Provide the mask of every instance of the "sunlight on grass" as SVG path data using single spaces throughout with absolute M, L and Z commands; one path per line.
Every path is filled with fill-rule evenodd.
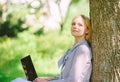
M 65 35 L 67 31 L 66 31 L 64 35 L 64 33 L 58 34 L 60 33 L 53 31 L 55 32 L 51 32 L 38 36 L 37 36 L 27 31 L 26 32 L 20 33 L 18 37 L 19 38 L 8 38 L 3 42 L 0 43 L 0 52 L 1 56 L 0 59 L 3 60 L 5 60 L 0 63 L 0 70 L 3 70 L 1 71 L 0 72 L 0 80 L 4 81 L 5 80 L 6 82 L 6 79 L 9 80 L 15 79 L 17 77 L 25 77 L 24 72 L 21 65 L 20 60 L 23 57 L 30 54 L 32 58 L 34 64 L 37 72 L 40 76 L 46 75 L 50 76 L 51 75 L 58 75 L 59 73 L 59 71 L 57 67 L 57 62 L 59 57 L 62 56 L 65 51 L 69 46 L 70 48 L 69 44 L 71 43 L 72 39 Z
M 82 0 L 82 2 L 77 3 L 77 7 L 76 5 L 72 5 L 70 6 L 70 10 L 68 15 L 67 22 L 64 26 L 64 30 L 60 33 L 59 31 L 54 31 L 46 32 L 36 35 L 34 34 L 35 30 L 31 29 L 30 29 L 27 31 L 22 32 L 18 34 L 18 37 L 14 38 L 10 38 L 6 36 L 2 37 L 0 37 L 0 61 L 1 59 L 0 66 L 0 82 L 9 82 L 14 79 L 18 77 L 24 77 L 25 79 L 25 75 L 23 69 L 21 65 L 20 59 L 26 56 L 27 55 L 31 55 L 36 71 L 39 76 L 52 76 L 59 75 L 60 70 L 58 69 L 57 64 L 58 59 L 62 56 L 67 49 L 71 47 L 73 42 L 73 38 L 70 33 L 71 21 L 72 18 L 76 15 L 83 13 L 88 16 L 89 9 L 88 8 L 88 3 L 87 3 Z

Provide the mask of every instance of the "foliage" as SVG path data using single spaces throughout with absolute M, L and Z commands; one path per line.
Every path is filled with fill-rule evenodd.
M 60 32 L 55 31 L 47 33 L 45 33 L 39 36 L 34 35 L 32 32 L 28 31 L 24 31 L 18 35 L 18 38 L 11 38 L 5 37 L 0 38 L 0 53 L 1 55 L 0 60 L 2 60 L 0 64 L 0 72 L 0 80 L 1 82 L 5 81 L 6 82 L 16 78 L 17 77 L 25 77 L 23 70 L 21 66 L 20 59 L 25 56 L 29 54 L 31 55 L 32 59 L 38 74 L 41 75 L 53 75 L 51 74 L 57 75 L 59 71 L 57 67 L 57 63 L 56 63 L 59 57 L 63 55 L 67 48 L 69 48 L 72 40 L 73 39 L 68 37 L 70 37 L 70 33 L 67 32 L 67 31 L 60 34 L 58 33 Z M 49 71 L 48 69 L 49 67 Z
M 72 0 L 72 3 L 75 4 L 79 2 L 79 0 Z
M 22 15 L 25 15 L 19 12 L 18 13 L 19 8 L 18 10 L 14 8 L 17 8 L 13 6 L 15 5 L 13 5 L 11 6 L 15 9 L 14 10 L 12 9 L 8 10 L 6 14 L 7 14 L 6 19 L 6 21 L 3 21 L 1 18 L 0 25 L 0 36 L 2 36 L 6 35 L 10 37 L 12 37 L 17 36 L 18 32 L 21 32 L 27 29 L 28 29 L 28 27 L 24 27 L 23 29 L 22 25 L 24 24 L 24 16 Z M 1 9 L 0 11 L 2 11 Z
M 90 11 L 86 8 L 88 7 L 88 3 L 86 3 L 82 1 L 83 2 L 75 3 L 78 5 L 73 4 L 70 6 L 70 10 L 68 15 L 67 22 L 64 26 L 65 27 L 63 31 L 61 33 L 58 31 L 56 31 L 44 32 L 42 28 L 37 30 L 36 30 L 33 28 L 20 32 L 17 33 L 18 37 L 11 38 L 7 36 L 0 37 L 0 61 L 1 59 L 0 66 L 0 82 L 9 82 L 14 79 L 18 77 L 25 77 L 20 61 L 21 58 L 29 54 L 31 55 L 34 65 L 38 74 L 38 76 L 50 76 L 59 75 L 59 71 L 57 67 L 57 62 L 61 55 L 62 56 L 66 50 L 72 46 L 72 43 L 73 39 L 70 33 L 71 21 L 74 16 L 80 14 L 81 12 L 88 16 L 88 14 L 86 14 Z M 17 7 L 19 6 L 12 5 L 11 9 L 9 10 L 7 14 L 8 16 L 8 13 L 12 13 L 13 17 L 12 15 L 12 20 L 10 17 L 10 21 L 13 22 L 9 24 L 10 26 L 13 25 L 18 24 L 16 18 L 22 21 L 25 13 L 28 13 L 27 8 L 23 9 L 24 5 Z M 16 8 L 21 8 L 20 10 Z M 22 12 L 19 11 L 22 10 Z M 83 8 L 84 6 L 84 10 Z M 13 13 L 11 12 L 15 12 Z
M 7 20 L 4 22 L 0 24 L 0 36 L 2 36 L 6 35 L 10 37 L 18 36 L 17 35 L 18 32 L 23 32 L 21 31 L 28 29 L 26 28 L 22 28 L 22 25 L 24 21 L 22 18 L 16 19 L 15 20 L 17 21 L 13 22 L 12 21 L 12 17 L 14 17 L 10 14 L 9 13 Z
M 40 35 L 44 33 L 44 28 L 39 28 L 34 34 L 39 36 Z

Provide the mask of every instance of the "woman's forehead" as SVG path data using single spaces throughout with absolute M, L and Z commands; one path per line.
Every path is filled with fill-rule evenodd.
M 80 16 L 76 16 L 78 17 L 74 17 L 72 21 L 73 22 L 84 22 L 83 18 Z

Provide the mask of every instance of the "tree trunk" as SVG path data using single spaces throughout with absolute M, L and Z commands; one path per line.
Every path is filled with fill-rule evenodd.
M 92 40 L 93 57 L 93 71 L 91 81 L 94 82 L 120 82 L 120 0 L 90 0 L 90 14 L 92 29 L 92 35 L 91 42 Z

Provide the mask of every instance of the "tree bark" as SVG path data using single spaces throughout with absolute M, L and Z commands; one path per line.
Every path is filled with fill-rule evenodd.
M 120 0 L 90 0 L 90 15 L 92 30 L 92 36 L 91 41 L 92 41 L 93 59 L 93 69 L 91 81 L 94 82 L 120 82 Z

